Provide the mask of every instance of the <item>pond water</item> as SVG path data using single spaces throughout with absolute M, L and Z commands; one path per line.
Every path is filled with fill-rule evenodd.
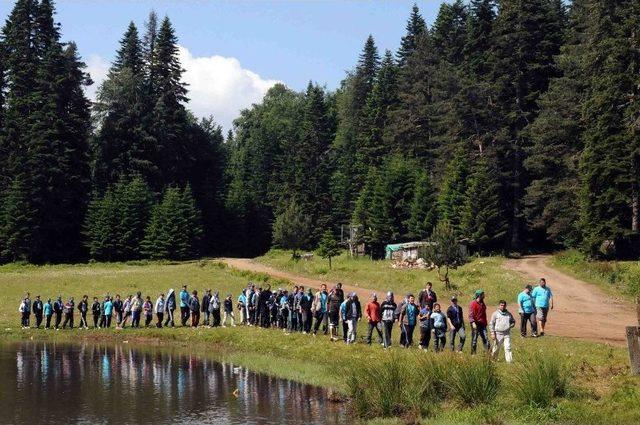
M 0 344 L 0 423 L 55 423 L 59 424 L 80 423 L 102 424 L 151 423 L 280 424 L 339 424 L 348 423 L 344 405 L 329 401 L 327 390 L 251 372 L 244 368 L 187 355 L 176 355 L 157 348 L 138 350 L 126 344 L 106 346 L 88 344 L 78 345 L 35 343 Z

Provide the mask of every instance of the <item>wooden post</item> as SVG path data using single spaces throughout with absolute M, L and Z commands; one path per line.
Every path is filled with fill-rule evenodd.
M 636 307 L 638 326 L 626 326 L 626 334 L 628 346 L 631 371 L 632 375 L 640 375 L 640 296 L 636 296 Z

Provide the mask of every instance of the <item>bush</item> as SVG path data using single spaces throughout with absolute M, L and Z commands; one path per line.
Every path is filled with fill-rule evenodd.
M 454 399 L 465 405 L 473 405 L 490 402 L 496 397 L 499 387 L 499 379 L 494 364 L 486 357 L 478 357 L 459 359 L 451 364 L 451 370 L 448 371 L 446 383 L 449 395 Z
M 525 404 L 537 407 L 548 407 L 554 398 L 564 396 L 567 392 L 569 377 L 568 371 L 556 357 L 548 356 L 529 360 L 524 362 L 519 366 L 514 385 L 514 393 L 519 401 Z

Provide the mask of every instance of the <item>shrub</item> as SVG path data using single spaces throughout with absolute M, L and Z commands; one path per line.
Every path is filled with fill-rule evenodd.
M 446 382 L 449 395 L 463 404 L 468 405 L 473 405 L 490 402 L 496 397 L 499 387 L 499 379 L 494 364 L 486 357 L 478 357 L 459 359 L 452 363 Z
M 519 401 L 525 404 L 537 407 L 545 407 L 549 406 L 554 398 L 564 396 L 567 392 L 569 377 L 568 371 L 556 357 L 549 356 L 547 357 L 541 357 L 523 362 L 519 367 L 514 384 L 514 393 Z

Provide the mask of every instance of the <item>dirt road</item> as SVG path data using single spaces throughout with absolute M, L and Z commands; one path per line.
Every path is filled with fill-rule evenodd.
M 230 266 L 240 270 L 245 270 L 260 273 L 265 273 L 276 278 L 286 279 L 296 284 L 317 289 L 323 284 L 327 284 L 329 291 L 336 282 L 332 282 L 305 277 L 273 268 L 254 261 L 252 259 L 240 258 L 223 258 L 219 260 Z M 356 292 L 362 302 L 366 303 L 372 291 L 368 289 L 350 285 L 343 284 L 343 289 L 345 293 Z
M 507 261 L 503 264 L 505 268 L 522 273 L 534 283 L 541 277 L 545 278 L 554 295 L 554 310 L 549 312 L 549 321 L 546 330 L 548 334 L 620 345 L 626 345 L 625 326 L 637 323 L 635 308 L 631 303 L 614 299 L 595 286 L 570 276 L 551 267 L 547 263 L 550 257 L 543 255 L 535 255 Z

